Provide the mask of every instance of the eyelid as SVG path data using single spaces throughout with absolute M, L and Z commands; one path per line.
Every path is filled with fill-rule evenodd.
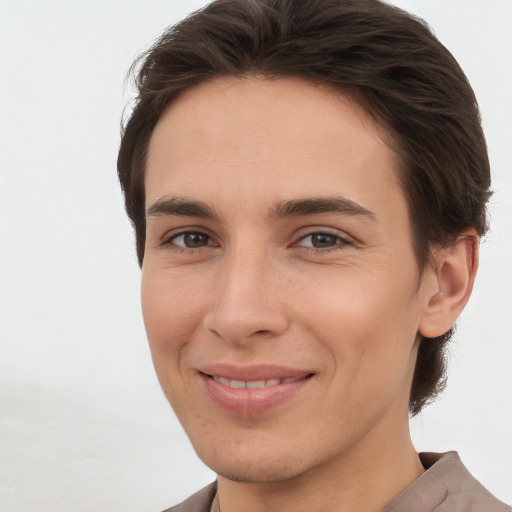
M 188 227 L 178 228 L 165 233 L 161 238 L 159 242 L 159 246 L 172 246 L 179 250 L 185 250 L 196 251 L 199 249 L 216 245 L 215 243 L 209 243 L 215 240 L 214 238 L 206 229 L 192 226 L 186 226 Z M 177 237 L 186 235 L 189 234 L 200 234 L 208 238 L 208 243 L 204 246 L 196 248 L 191 248 L 173 243 L 173 242 Z
M 340 249 L 340 243 L 343 246 L 357 245 L 357 240 L 353 237 L 345 232 L 335 228 L 324 226 L 309 226 L 299 230 L 290 246 L 299 247 L 306 250 L 311 250 L 317 252 L 327 252 L 330 250 Z M 195 226 L 187 226 L 171 230 L 162 235 L 158 244 L 161 246 L 172 246 L 178 250 L 192 251 L 197 252 L 199 249 L 217 246 L 219 245 L 215 238 L 209 231 L 203 227 Z M 334 237 L 338 239 L 338 243 L 331 247 L 323 248 L 318 248 L 301 246 L 300 242 L 314 235 L 318 235 L 322 234 Z M 189 234 L 200 234 L 208 238 L 208 244 L 195 248 L 179 245 L 172 242 L 177 238 Z
M 330 250 L 340 249 L 340 241 L 343 246 L 352 245 L 356 245 L 356 240 L 345 232 L 336 229 L 323 226 L 312 226 L 314 227 L 304 228 L 296 240 L 292 245 L 317 252 L 327 252 Z M 337 244 L 327 248 L 318 248 L 302 246 L 298 244 L 309 237 L 321 234 L 331 236 L 338 239 L 338 243 Z

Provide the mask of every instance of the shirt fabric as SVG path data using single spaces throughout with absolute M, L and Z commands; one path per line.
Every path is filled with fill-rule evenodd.
M 382 512 L 512 512 L 512 508 L 495 498 L 472 476 L 462 463 L 456 452 L 448 452 L 443 454 L 433 453 L 420 453 L 420 459 L 426 470 L 419 478 L 388 505 Z M 216 498 L 216 483 L 214 482 L 189 498 L 179 505 L 168 509 L 163 512 L 218 512 L 218 504 Z

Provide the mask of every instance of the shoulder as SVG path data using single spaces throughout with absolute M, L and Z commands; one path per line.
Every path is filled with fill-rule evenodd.
M 412 510 L 419 512 L 429 512 L 434 510 L 438 512 L 512 512 L 510 507 L 496 498 L 472 476 L 463 464 L 456 452 L 448 452 L 443 454 L 435 453 L 423 453 L 419 455 L 426 470 L 417 480 L 388 506 L 384 512 L 406 512 Z
M 471 474 L 463 464 L 459 456 L 456 452 L 449 452 L 444 454 L 438 454 L 428 453 L 422 454 L 422 460 L 425 460 L 427 464 L 431 461 L 430 469 L 426 472 L 431 471 L 445 481 L 447 486 L 447 493 L 445 499 L 439 508 L 439 512 L 459 510 L 466 512 L 512 512 L 510 507 L 496 498 L 476 479 Z
M 165 510 L 164 512 L 210 512 L 211 506 L 216 493 L 216 482 L 213 483 L 202 489 L 188 498 L 180 504 Z

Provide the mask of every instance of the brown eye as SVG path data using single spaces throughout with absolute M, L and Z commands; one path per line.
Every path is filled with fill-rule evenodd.
M 344 249 L 348 246 L 353 245 L 352 240 L 348 237 L 343 236 L 340 232 L 333 233 L 328 231 L 314 231 L 304 236 L 294 245 L 311 251 L 315 251 L 318 253 L 323 251 L 328 252 L 332 250 Z
M 210 241 L 210 237 L 203 233 L 199 232 L 188 232 L 175 235 L 169 242 L 180 247 L 188 248 L 192 249 L 196 248 L 200 248 L 209 245 Z
M 298 243 L 298 245 L 304 247 L 312 249 L 329 249 L 337 246 L 341 243 L 343 246 L 343 240 L 338 236 L 329 233 L 317 232 L 308 235 L 302 238 Z
M 311 235 L 311 245 L 315 248 L 329 248 L 334 246 L 339 242 L 339 238 L 333 235 L 328 234 L 324 233 L 320 233 Z

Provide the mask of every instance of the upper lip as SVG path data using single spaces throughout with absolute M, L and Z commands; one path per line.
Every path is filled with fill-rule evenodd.
M 214 363 L 203 366 L 197 369 L 201 373 L 211 376 L 223 377 L 232 380 L 247 381 L 245 382 L 275 379 L 296 378 L 306 377 L 315 372 L 302 369 L 270 364 L 261 364 L 242 366 L 244 365 L 235 365 L 223 363 Z

